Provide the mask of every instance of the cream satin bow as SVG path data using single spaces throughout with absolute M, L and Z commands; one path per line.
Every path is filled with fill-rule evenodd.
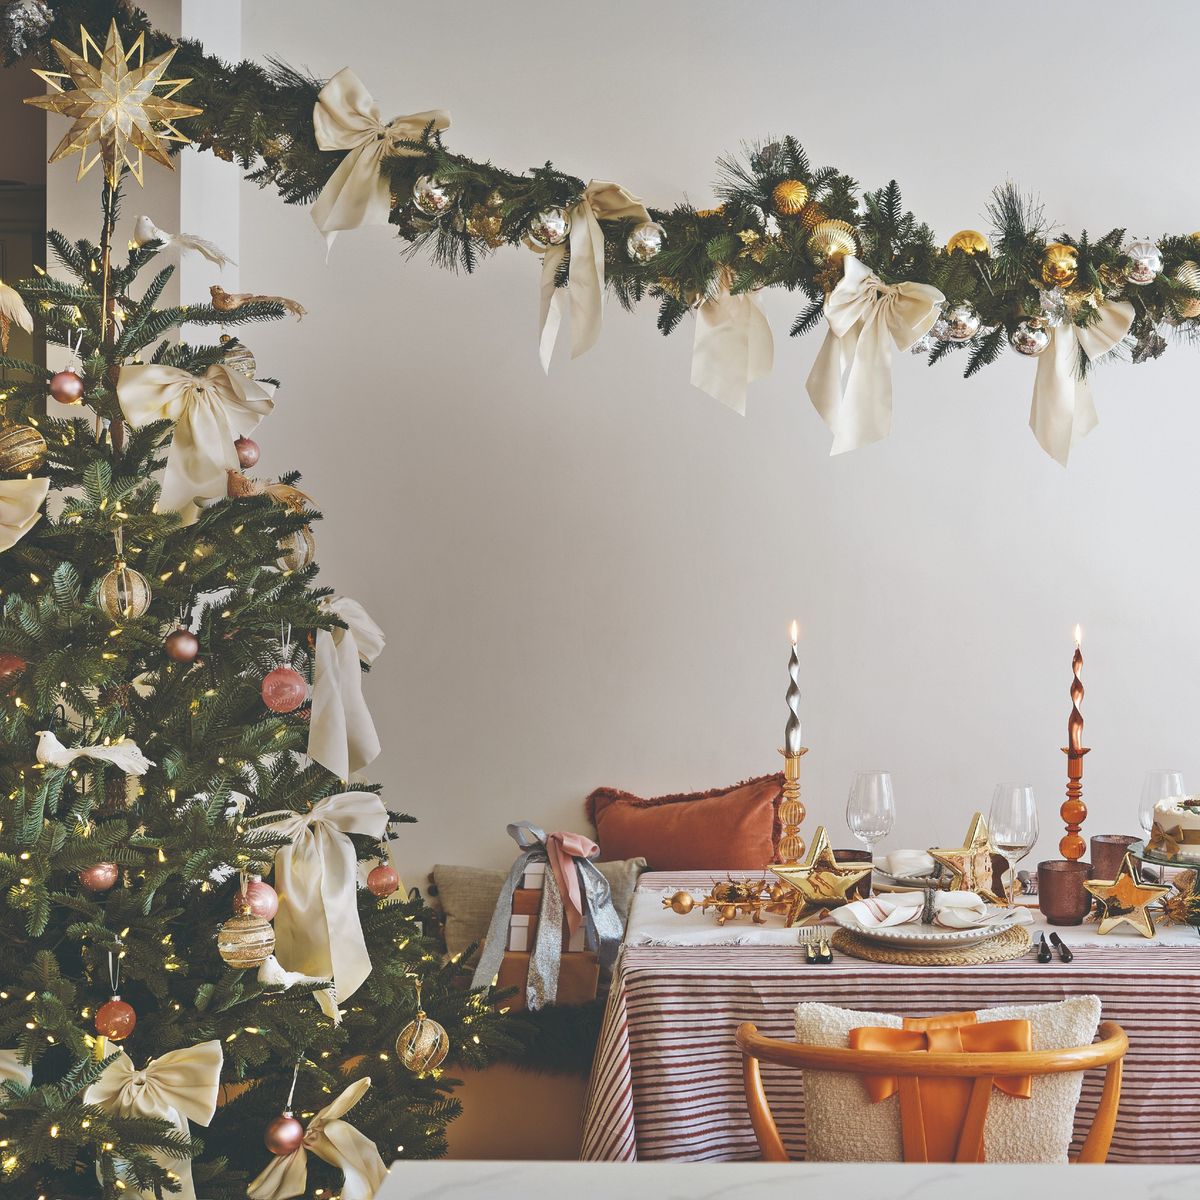
M 344 780 L 376 758 L 382 749 L 362 692 L 362 671 L 359 662 L 373 663 L 385 646 L 384 633 L 356 600 L 340 597 L 327 602 L 327 609 L 346 623 L 347 629 L 317 630 L 314 659 L 313 687 L 308 755 Z
M 420 152 L 397 145 L 399 141 L 418 141 L 428 125 L 438 131 L 450 126 L 450 114 L 440 109 L 398 117 L 384 125 L 377 106 L 358 76 L 348 67 L 333 76 L 321 90 L 314 108 L 313 122 L 317 144 L 321 150 L 341 150 L 348 151 L 323 188 L 311 212 L 315 222 L 331 246 L 337 231 L 369 225 L 387 225 L 390 213 L 389 183 L 382 170 L 384 156 L 415 156 Z
M 1060 464 L 1067 466 L 1070 449 L 1099 423 L 1090 382 L 1078 372 L 1080 350 L 1090 362 L 1114 347 L 1130 330 L 1135 314 L 1134 305 L 1125 301 L 1103 301 L 1097 305 L 1098 320 L 1086 326 L 1064 323 L 1051 330 L 1049 346 L 1038 358 L 1030 420 L 1030 426 L 1043 449 Z
M 747 385 L 770 374 L 773 366 L 773 335 L 757 294 L 752 292 L 729 293 L 730 280 L 726 277 L 715 295 L 707 297 L 697 306 L 691 373 L 691 384 L 744 416 Z
M 159 1118 L 170 1122 L 187 1136 L 189 1120 L 207 1127 L 216 1110 L 223 1059 L 221 1042 L 212 1040 L 173 1051 L 149 1062 L 145 1068 L 136 1070 L 127 1054 L 122 1050 L 84 1094 L 83 1103 L 96 1105 L 113 1115 L 124 1118 Z M 192 1179 L 190 1159 L 175 1157 L 162 1150 L 151 1150 L 151 1156 L 166 1169 L 172 1171 L 180 1178 L 180 1192 L 170 1194 L 184 1200 L 196 1200 Z M 152 1191 L 123 1193 L 153 1199 Z
M 48 494 L 49 480 L 45 478 L 27 479 L 19 479 L 0 481 L 0 552 L 8 550 L 33 528 L 41 516 L 40 509 Z
M 32 1083 L 32 1067 L 21 1060 L 21 1051 L 14 1049 L 2 1049 L 0 1053 L 0 1085 L 10 1081 L 29 1087 Z
M 307 1154 L 311 1152 L 343 1172 L 344 1180 L 340 1194 L 343 1200 L 372 1200 L 389 1172 L 372 1140 L 340 1118 L 358 1102 L 370 1087 L 371 1079 L 366 1077 L 348 1086 L 336 1099 L 316 1113 L 308 1124 L 301 1146 L 289 1154 L 277 1157 L 248 1185 L 247 1194 L 249 1200 L 282 1200 L 305 1195 L 307 1190 Z
M 831 456 L 881 440 L 890 433 L 892 422 L 891 346 L 903 351 L 909 348 L 935 324 L 944 295 L 929 285 L 909 282 L 887 285 L 854 256 L 844 257 L 844 274 L 825 304 L 828 333 L 808 377 L 806 387 L 813 405 L 834 434 Z
M 280 896 L 280 907 L 274 923 L 276 938 L 275 954 L 284 969 L 335 982 L 336 1000 L 327 990 L 316 993 L 320 1005 L 331 1019 L 337 1020 L 337 1000 L 345 1000 L 361 986 L 372 970 L 357 908 L 357 865 L 354 845 L 346 834 L 355 833 L 381 839 L 387 827 L 388 814 L 378 795 L 363 791 L 349 791 L 321 799 L 307 814 L 289 813 L 258 828 L 290 838 L 290 843 L 275 852 L 275 887 Z
M 227 489 L 227 471 L 239 467 L 234 443 L 239 436 L 248 436 L 272 410 L 274 387 L 251 379 L 221 364 L 211 365 L 202 377 L 178 368 L 154 364 L 122 366 L 117 383 L 118 400 L 127 420 L 135 428 L 164 418 L 175 422 L 159 504 L 163 510 L 190 511 L 195 498 L 224 497 Z
M 570 272 L 567 290 L 571 313 L 571 358 L 579 357 L 598 341 L 602 322 L 605 274 L 604 265 L 605 237 L 598 221 L 631 218 L 639 222 L 648 222 L 651 218 L 641 201 L 616 183 L 592 180 L 587 186 L 580 202 L 570 209 Z M 569 243 L 549 247 L 543 256 L 540 293 L 540 362 L 547 373 L 563 316 L 564 301 L 560 289 L 555 287 L 555 278 Z

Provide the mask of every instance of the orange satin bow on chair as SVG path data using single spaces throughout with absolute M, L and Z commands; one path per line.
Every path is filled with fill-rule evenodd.
M 863 1075 L 870 1102 L 876 1103 L 899 1092 L 904 1161 L 983 1162 L 983 1130 L 992 1087 L 1012 1097 L 1028 1099 L 1031 1093 L 1032 1076 L 987 1076 L 972 1080 L 967 1078 Z M 1014 1020 L 978 1023 L 973 1011 L 926 1018 L 905 1018 L 902 1029 L 867 1027 L 850 1030 L 849 1045 L 856 1050 L 895 1052 L 972 1053 L 1027 1052 L 1033 1048 L 1030 1021 Z

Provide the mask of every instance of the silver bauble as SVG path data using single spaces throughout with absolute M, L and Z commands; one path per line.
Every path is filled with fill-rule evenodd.
M 662 249 L 666 238 L 664 227 L 654 221 L 640 223 L 634 227 L 627 239 L 626 246 L 630 258 L 639 263 L 645 263 L 656 257 Z
M 981 319 L 978 314 L 970 304 L 962 303 L 951 307 L 935 325 L 932 331 L 939 340 L 947 340 L 953 342 L 967 342 L 980 331 Z
M 565 210 L 556 207 L 537 212 L 529 223 L 528 236 L 543 249 L 552 246 L 560 245 L 566 241 L 570 231 L 570 217 Z
M 1130 260 L 1127 278 L 1129 282 L 1141 286 L 1151 283 L 1162 270 L 1163 258 L 1155 242 L 1148 240 L 1139 240 L 1129 244 L 1124 251 Z
M 1036 356 L 1040 354 L 1049 346 L 1051 334 L 1039 320 L 1026 319 L 1021 321 L 1009 335 L 1009 340 L 1014 350 L 1023 355 Z
M 1057 328 L 1067 317 L 1066 297 L 1060 288 L 1056 287 L 1040 291 L 1040 320 L 1049 328 Z
M 412 191 L 413 204 L 420 212 L 432 217 L 441 216 L 453 203 L 453 192 L 433 175 L 422 175 L 415 181 Z

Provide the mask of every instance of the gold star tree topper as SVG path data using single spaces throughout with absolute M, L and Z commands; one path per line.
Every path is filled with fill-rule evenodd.
M 1164 897 L 1173 889 L 1169 887 L 1143 883 L 1132 856 L 1126 853 L 1115 879 L 1111 881 L 1089 880 L 1084 883 L 1085 888 L 1098 901 L 1099 933 L 1105 934 L 1122 924 L 1128 924 L 1147 938 L 1154 936 L 1155 928 L 1153 917 L 1147 905 Z
M 770 868 L 792 891 L 785 922 L 790 928 L 798 919 L 804 924 L 812 917 L 848 903 L 850 890 L 870 873 L 870 867 L 838 863 L 834 855 L 825 829 L 822 825 L 817 829 L 815 839 L 804 862 L 796 866 L 777 865 Z
M 77 178 L 82 178 L 97 161 L 103 160 L 106 178 L 114 187 L 126 165 L 139 183 L 143 184 L 143 155 L 172 168 L 165 142 L 190 142 L 175 126 L 177 119 L 198 115 L 204 110 L 172 99 L 191 79 L 170 80 L 163 78 L 177 48 L 144 62 L 145 34 L 141 33 L 127 52 L 114 20 L 102 51 L 86 30 L 81 28 L 82 55 L 76 53 L 55 39 L 52 44 L 65 72 L 34 71 L 53 89 L 52 94 L 26 98 L 25 103 L 73 118 L 73 123 L 50 157 L 51 164 L 77 151 L 81 156 Z M 63 81 L 70 81 L 74 87 L 64 88 Z
M 981 813 L 975 812 L 962 846 L 954 848 L 930 848 L 929 853 L 933 859 L 951 872 L 950 891 L 973 891 L 988 903 L 1005 903 L 1004 897 L 995 894 L 992 856 L 993 852 L 988 827 Z

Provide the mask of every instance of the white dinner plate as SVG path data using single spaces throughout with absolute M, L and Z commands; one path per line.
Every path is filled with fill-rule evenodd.
M 863 925 L 854 914 L 840 908 L 832 911 L 831 916 L 836 923 L 870 940 L 894 946 L 910 948 L 925 948 L 941 946 L 963 946 L 981 943 L 998 935 L 1010 926 L 1006 922 L 963 929 L 951 929 L 932 924 L 916 923 L 879 927 L 868 927 Z

